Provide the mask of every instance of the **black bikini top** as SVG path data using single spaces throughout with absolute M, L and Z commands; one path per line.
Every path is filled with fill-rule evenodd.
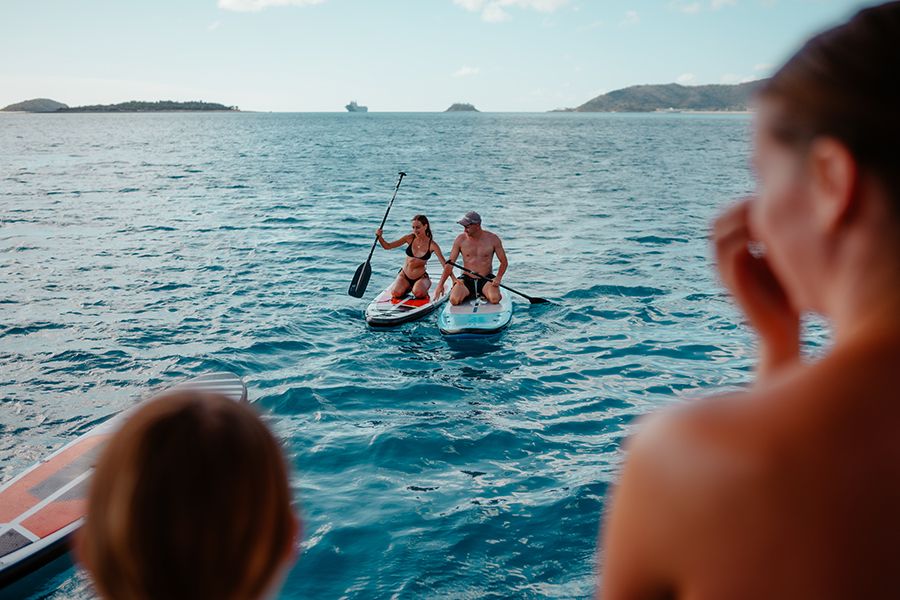
M 423 256 L 419 257 L 414 255 L 412 247 L 412 243 L 409 244 L 406 249 L 406 255 L 410 257 L 416 258 L 424 261 L 428 261 L 432 255 L 432 252 L 430 248 L 431 244 L 429 240 L 429 248 L 427 252 Z

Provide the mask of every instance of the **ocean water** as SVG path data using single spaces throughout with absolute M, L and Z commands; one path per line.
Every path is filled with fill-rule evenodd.
M 251 398 L 284 443 L 305 528 L 302 557 L 287 577 L 280 598 L 587 598 L 595 585 L 594 556 L 601 512 L 622 459 L 621 445 L 637 416 L 749 380 L 753 340 L 716 280 L 707 240 L 710 221 L 724 205 L 754 188 L 748 165 L 750 118 L 744 115 L 625 114 L 244 114 L 32 115 L 0 114 L 0 479 L 6 480 L 102 419 L 168 383 L 213 370 L 230 370 L 246 378 Z M 408 171 L 385 228 L 388 239 L 401 236 L 419 211 L 430 216 L 436 241 L 449 253 L 461 213 L 474 208 L 503 239 L 511 264 L 504 283 L 554 303 L 535 307 L 517 298 L 512 327 L 488 344 L 452 345 L 438 333 L 434 316 L 390 330 L 369 330 L 361 316 L 368 299 L 389 283 L 402 262 L 403 252 L 376 250 L 366 299 L 345 294 L 357 266 L 364 261 L 400 170 Z M 44 584 L 36 598 L 92 598 L 85 576 L 72 568 Z

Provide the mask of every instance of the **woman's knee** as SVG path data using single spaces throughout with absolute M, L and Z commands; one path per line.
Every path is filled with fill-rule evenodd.
M 405 297 L 409 290 L 409 285 L 402 282 L 396 282 L 392 288 L 391 293 L 394 298 L 400 298 Z

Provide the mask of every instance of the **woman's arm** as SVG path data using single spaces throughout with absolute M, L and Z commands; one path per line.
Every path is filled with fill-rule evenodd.
M 437 242 L 431 241 L 431 248 L 432 252 L 436 255 L 443 269 L 447 267 L 447 262 L 443 255 L 441 250 Z M 452 275 L 452 269 L 451 272 L 451 276 L 455 284 L 455 276 Z
M 411 238 L 414 237 L 412 233 L 404 236 L 399 239 L 392 242 L 387 242 L 383 237 L 381 228 L 376 231 L 376 237 L 382 247 L 383 248 L 388 250 L 396 248 L 405 244 L 411 243 Z

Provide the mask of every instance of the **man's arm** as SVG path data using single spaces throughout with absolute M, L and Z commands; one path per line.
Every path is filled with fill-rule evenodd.
M 493 280 L 496 285 L 500 284 L 503 276 L 506 271 L 508 266 L 508 261 L 500 237 L 495 235 L 495 242 L 493 250 L 499 261 L 499 268 Z

